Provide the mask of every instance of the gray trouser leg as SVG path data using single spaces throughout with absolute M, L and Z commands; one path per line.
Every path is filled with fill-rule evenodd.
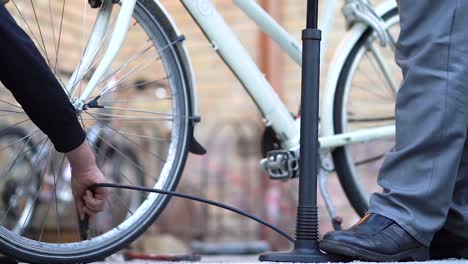
M 453 193 L 452 201 L 444 228 L 459 236 L 463 236 L 468 239 L 468 139 L 465 143 L 464 151 L 463 152 L 454 190 Z
M 394 220 L 413 236 L 425 245 L 429 245 L 434 233 L 444 225 L 450 206 L 466 138 L 468 125 L 468 15 L 468 0 L 432 1 L 399 0 L 401 23 L 401 29 L 396 58 L 403 71 L 404 80 L 397 96 L 396 109 L 396 146 L 387 156 L 379 174 L 379 183 L 384 189 L 383 193 L 377 193 L 371 196 L 370 212 L 381 214 Z M 468 232 L 466 227 L 463 232 Z

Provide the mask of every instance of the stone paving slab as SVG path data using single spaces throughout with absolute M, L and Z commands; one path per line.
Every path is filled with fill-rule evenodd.
M 187 262 L 183 261 L 179 262 L 152 261 L 138 261 L 134 260 L 130 261 L 125 261 L 114 258 L 109 259 L 105 262 L 95 262 L 95 264 L 157 264 L 167 264 L 171 263 L 182 264 L 210 263 L 261 263 L 268 264 L 268 262 L 258 262 L 258 256 L 203 256 L 201 261 L 197 262 Z M 468 264 L 468 260 L 442 260 L 440 261 L 412 262 L 405 262 L 405 264 L 460 264 Z M 366 264 L 372 264 L 375 262 L 366 262 L 354 261 L 353 264 L 357 264 L 361 263 Z M 394 264 L 389 262 L 386 264 Z M 270 263 L 273 264 L 278 264 L 276 263 Z M 288 264 L 287 262 L 283 264 Z
M 122 256 L 118 255 L 114 255 L 106 259 L 106 261 L 100 262 L 93 262 L 93 264 L 194 264 L 201 263 L 222 264 L 226 263 L 233 264 L 237 263 L 242 264 L 251 263 L 274 264 L 279 264 L 275 262 L 260 262 L 257 255 L 253 256 L 232 256 L 228 255 L 216 256 L 203 256 L 201 261 L 192 262 L 186 261 L 169 262 L 167 261 L 149 261 L 135 260 L 125 261 Z M 468 260 L 461 260 L 450 259 L 446 260 L 435 261 L 415 262 L 403 262 L 406 264 L 468 264 Z M 373 262 L 367 262 L 355 261 L 351 264 L 401 264 L 396 262 L 385 262 L 381 263 Z M 293 264 L 291 263 L 285 263 L 280 264 Z M 26 264 L 25 262 L 20 264 Z M 316 264 L 322 264 L 321 262 Z

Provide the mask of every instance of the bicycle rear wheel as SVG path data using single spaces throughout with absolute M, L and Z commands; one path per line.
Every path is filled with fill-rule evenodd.
M 399 29 L 399 19 L 396 7 L 383 16 L 390 41 L 384 48 L 379 45 L 379 40 L 373 30 L 368 29 L 354 46 L 348 57 L 344 66 L 341 71 L 334 99 L 334 126 L 336 134 L 355 131 L 360 129 L 377 127 L 394 124 L 394 110 L 396 95 L 401 79 L 401 72 L 394 60 L 394 55 Z M 348 199 L 356 212 L 362 216 L 368 211 L 370 194 L 382 190 L 377 184 L 378 171 L 385 155 L 394 145 L 394 137 L 356 144 L 350 144 L 335 149 L 332 154 L 337 174 L 342 187 Z
M 1 206 L 2 214 L 5 218 L 5 226 L 14 233 L 20 234 L 24 233 L 29 224 L 30 219 L 29 214 L 34 214 L 34 210 L 36 203 L 33 196 L 39 188 L 39 178 L 40 180 L 39 170 L 35 169 L 35 165 L 32 159 L 35 150 L 31 141 L 25 141 L 20 144 L 16 144 L 7 152 L 4 151 L 0 153 L 1 164 L 7 165 L 0 169 L 1 188 L 0 186 L 1 198 Z M 20 128 L 4 127 L 0 127 L 0 145 L 3 146 L 13 142 L 22 141 L 29 136 L 26 131 Z M 14 165 L 17 168 L 12 172 L 9 168 Z M 22 189 L 18 187 L 25 185 Z M 26 221 L 26 225 L 21 224 Z M 24 155 L 19 154 L 24 153 Z
M 91 95 L 90 100 L 100 95 L 99 104 L 105 108 L 89 108 L 79 114 L 79 119 L 97 156 L 111 158 L 109 162 L 103 161 L 98 164 L 105 173 L 105 166 L 115 166 L 115 162 L 121 159 L 120 176 L 107 175 L 107 179 L 130 185 L 138 185 L 143 183 L 125 174 L 129 171 L 137 169 L 144 178 L 145 185 L 167 190 L 175 189 L 184 166 L 193 129 L 191 115 L 191 97 L 180 52 L 180 44 L 166 27 L 171 24 L 160 14 L 155 13 L 158 9 L 153 1 L 142 0 L 137 2 L 124 44 L 106 76 Z M 23 233 L 15 233 L 9 225 L 0 219 L 0 251 L 23 261 L 38 263 L 82 263 L 104 258 L 133 241 L 148 227 L 161 212 L 170 197 L 157 194 L 150 194 L 130 201 L 123 199 L 120 190 L 112 190 L 106 203 L 105 216 L 97 217 L 97 221 L 105 221 L 90 225 L 92 238 L 85 240 L 80 239 L 77 218 L 69 185 L 70 175 L 64 155 L 56 152 L 47 137 L 38 130 L 25 114 L 8 90 L 0 88 L 0 122 L 6 126 L 28 130 L 28 136 L 21 140 L 2 143 L 0 153 L 11 151 L 13 146 L 31 141 L 34 151 L 33 163 L 41 164 L 39 187 L 32 196 L 36 205 L 27 220 L 19 224 L 29 228 Z M 46 1 L 25 1 L 11 0 L 6 6 L 18 23 L 30 36 L 63 86 L 70 81 L 73 72 L 81 66 L 81 62 L 93 24 L 101 9 L 91 9 L 87 1 L 50 0 Z M 112 30 L 108 31 L 93 62 L 81 80 L 72 80 L 76 91 L 68 95 L 72 101 L 81 94 L 102 55 Z M 120 6 L 115 4 L 109 21 L 112 26 Z M 7 173 L 19 172 L 19 166 L 12 166 Z M 124 208 L 127 214 L 122 215 L 120 208 Z M 22 172 L 26 178 L 33 176 Z M 117 216 L 111 212 L 120 212 Z M 7 163 L 0 163 L 3 168 Z

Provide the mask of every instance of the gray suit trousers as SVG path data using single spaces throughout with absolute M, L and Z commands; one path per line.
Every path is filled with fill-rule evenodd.
M 464 0 L 419 1 L 411 0 L 399 0 L 401 32 L 398 42 L 396 60 L 402 69 L 404 78 L 396 99 L 396 143 L 394 149 L 387 155 L 379 173 L 378 183 L 383 187 L 383 192 L 372 194 L 369 213 L 377 213 L 394 220 L 419 241 L 428 246 L 438 229 L 444 228 L 460 236 L 468 238 L 468 144 L 467 140 L 468 116 L 468 1 Z

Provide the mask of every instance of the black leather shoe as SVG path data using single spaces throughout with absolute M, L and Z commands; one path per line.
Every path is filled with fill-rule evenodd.
M 395 222 L 392 220 L 377 214 L 368 214 L 352 227 L 348 230 L 328 232 L 320 243 L 320 248 L 327 253 L 342 255 L 356 259 L 371 261 L 387 262 L 402 261 L 423 261 L 429 259 L 429 249 L 425 246 L 416 240 Z
M 435 234 L 430 246 L 430 255 L 431 259 L 444 259 L 451 258 L 464 259 L 468 259 L 468 239 L 463 238 L 453 234 L 443 229 Z

